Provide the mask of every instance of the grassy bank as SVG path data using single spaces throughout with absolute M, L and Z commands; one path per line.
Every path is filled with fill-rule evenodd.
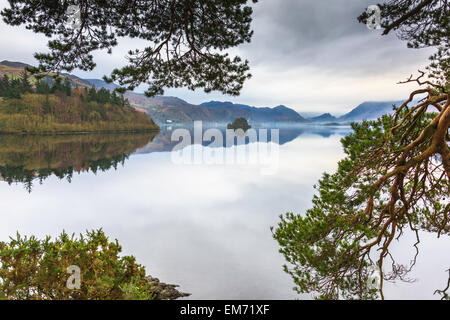
M 124 121 L 87 121 L 76 123 L 64 123 L 47 116 L 42 117 L 31 115 L 14 114 L 10 115 L 0 114 L 0 134 L 65 134 L 88 133 L 92 133 L 96 132 L 103 133 L 112 132 L 116 133 L 127 132 L 137 132 L 156 131 L 160 128 L 153 123 L 139 122 L 133 122 L 133 120 L 140 120 L 138 119 L 132 119 Z

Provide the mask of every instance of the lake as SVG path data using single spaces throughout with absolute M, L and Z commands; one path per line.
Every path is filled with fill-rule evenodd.
M 325 171 L 332 172 L 344 154 L 339 140 L 351 131 L 349 127 L 301 126 L 280 129 L 277 143 L 272 140 L 251 143 L 247 141 L 237 146 L 217 145 L 212 149 L 205 140 L 196 145 L 173 151 L 178 142 L 170 140 L 177 128 L 164 128 L 160 133 L 63 136 L 0 136 L 0 187 L 1 213 L 0 241 L 6 241 L 18 231 L 23 235 L 56 236 L 64 230 L 69 233 L 78 233 L 101 227 L 111 239 L 117 238 L 123 247 L 123 253 L 134 255 L 139 263 L 145 266 L 148 273 L 164 282 L 181 285 L 179 290 L 193 294 L 187 299 L 290 299 L 311 297 L 297 295 L 292 289 L 294 282 L 281 268 L 285 262 L 269 229 L 277 224 L 280 215 L 289 212 L 301 213 L 310 207 L 314 191 L 313 186 Z M 388 284 L 384 295 L 389 299 L 435 299 L 434 289 L 444 289 L 448 275 L 444 272 L 450 265 L 450 255 L 442 253 L 448 252 L 449 239 L 444 237 L 438 240 L 433 235 L 423 234 L 419 259 L 411 276 L 417 280 L 413 283 Z M 265 162 L 256 157 L 256 162 L 240 161 L 206 161 L 205 154 L 215 153 L 221 155 L 243 147 L 249 158 L 269 145 L 276 155 Z M 407 236 L 404 241 L 395 244 L 394 252 L 407 264 L 412 256 L 411 237 Z M 188 151 L 201 154 L 199 161 L 181 161 L 175 154 Z M 194 128 L 187 131 L 195 135 Z

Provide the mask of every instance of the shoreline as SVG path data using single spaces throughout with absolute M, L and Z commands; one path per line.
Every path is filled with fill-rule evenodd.
M 85 131 L 59 131 L 51 132 L 47 131 L 41 132 L 0 132 L 0 136 L 5 135 L 20 135 L 25 136 L 23 135 L 37 136 L 64 135 L 74 135 L 97 134 L 102 134 L 135 133 L 146 133 L 159 132 L 160 128 L 155 129 L 147 129 L 125 130 L 107 130 Z

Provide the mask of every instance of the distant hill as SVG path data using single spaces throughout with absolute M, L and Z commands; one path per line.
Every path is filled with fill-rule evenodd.
M 136 110 L 146 112 L 157 124 L 191 122 L 197 120 L 222 123 L 228 123 L 237 118 L 246 118 L 249 122 L 268 123 L 348 123 L 354 121 L 370 120 L 375 119 L 384 114 L 392 113 L 392 104 L 400 105 L 403 101 L 364 102 L 348 113 L 338 117 L 325 113 L 319 116 L 307 118 L 303 117 L 294 110 L 283 105 L 272 108 L 262 107 L 257 107 L 229 102 L 212 101 L 203 103 L 199 105 L 191 104 L 179 98 L 166 96 L 158 96 L 150 98 L 143 94 L 132 92 L 126 92 L 125 96 Z M 120 86 L 97 79 L 83 79 L 70 74 L 61 74 L 70 80 L 73 87 L 83 87 L 87 88 L 94 86 L 98 89 L 105 88 L 112 91 Z M 16 77 L 29 65 L 21 62 L 1 61 L 0 66 L 0 76 L 6 74 L 10 77 Z M 51 84 L 53 80 L 51 74 L 44 78 Z M 30 82 L 34 82 L 33 76 Z
M 18 76 L 23 71 L 25 67 L 31 67 L 30 65 L 18 62 L 14 62 L 3 60 L 5 61 L 0 62 L 0 77 L 2 77 L 6 75 L 11 78 L 17 75 Z
M 378 102 L 365 102 L 359 105 L 353 109 L 349 112 L 339 117 L 335 117 L 329 113 L 325 113 L 319 116 L 309 118 L 307 119 L 314 123 L 330 124 L 334 124 L 354 122 L 366 120 L 373 120 L 378 118 L 386 114 L 393 114 L 393 104 L 398 106 L 404 102 L 402 101 L 380 101 Z
M 151 98 L 143 97 L 136 97 L 143 99 L 144 107 L 149 115 L 154 119 L 156 123 L 165 123 L 172 122 L 176 123 L 191 122 L 196 120 L 209 121 L 213 121 L 221 118 L 221 115 L 207 108 L 191 104 L 181 99 L 174 97 L 159 96 Z M 134 96 L 130 101 L 133 101 Z M 126 96 L 130 99 L 129 95 Z
M 259 108 L 241 104 L 234 104 L 230 102 L 223 102 L 213 101 L 197 105 L 189 103 L 176 97 L 160 96 L 149 98 L 144 95 L 131 92 L 126 92 L 125 97 L 136 107 L 145 109 L 150 116 L 155 122 L 160 124 L 167 123 L 175 123 L 190 122 L 200 120 L 208 122 L 227 123 L 231 122 L 235 119 L 241 117 L 246 119 L 251 122 L 266 122 L 277 123 L 281 122 L 300 123 L 305 123 L 309 121 L 302 117 L 296 111 L 284 106 L 279 106 L 272 108 Z
M 27 67 L 33 67 L 30 65 L 25 63 L 19 62 L 14 62 L 5 60 L 1 62 L 0 63 L 1 65 L 12 68 L 13 69 L 23 69 Z
M 169 123 L 174 123 L 191 122 L 197 120 L 226 123 L 230 122 L 237 118 L 242 117 L 254 122 L 294 122 L 301 123 L 308 122 L 308 120 L 299 115 L 297 112 L 285 106 L 278 106 L 274 108 L 259 108 L 242 104 L 235 104 L 228 102 L 210 101 L 199 105 L 191 104 L 183 100 L 176 97 L 164 96 L 158 96 L 150 98 L 142 94 L 131 92 L 126 92 L 125 96 L 135 108 L 146 111 L 150 117 L 160 124 Z M 109 90 L 113 90 L 120 87 L 113 83 L 106 83 L 105 81 L 97 79 L 83 79 L 98 89 L 105 88 Z
M 329 113 L 325 113 L 319 116 L 309 118 L 307 119 L 313 122 L 322 123 L 334 122 L 338 119 L 337 118 Z
M 153 98 L 148 98 L 143 95 L 132 93 L 127 93 L 126 96 L 132 103 L 135 102 L 136 106 L 143 105 L 149 115 L 158 123 L 166 123 L 168 120 L 172 122 L 187 122 L 195 120 L 199 120 L 215 122 L 231 122 L 235 119 L 241 117 L 246 118 L 249 122 L 266 123 L 320 123 L 324 124 L 337 123 L 347 123 L 356 121 L 371 120 L 376 119 L 385 114 L 389 114 L 393 112 L 393 105 L 400 105 L 404 101 L 394 101 L 364 102 L 349 112 L 339 117 L 334 116 L 329 113 L 325 113 L 319 116 L 310 118 L 304 118 L 294 110 L 282 105 L 272 108 L 259 108 L 241 104 L 235 104 L 228 102 L 211 101 L 198 105 L 194 105 L 175 97 L 169 97 L 161 96 Z
M 120 86 L 113 83 L 108 83 L 102 80 L 98 79 L 85 79 L 83 80 L 89 83 L 89 84 L 94 86 L 98 89 L 104 88 L 109 90 L 113 90 L 119 88 L 120 88 Z
M 13 62 L 5 60 L 0 63 L 0 77 L 2 77 L 6 74 L 8 77 L 13 78 L 19 77 L 26 67 L 33 67 L 30 65 L 25 63 L 17 62 Z M 69 79 L 71 83 L 72 87 L 81 87 L 88 88 L 92 86 L 88 81 L 71 74 L 63 73 L 60 75 Z M 44 81 L 52 85 L 54 81 L 53 78 L 54 73 L 44 74 L 43 82 Z M 30 78 L 31 83 L 35 83 L 36 79 L 33 75 Z
M 393 112 L 393 104 L 398 106 L 404 102 L 402 101 L 387 101 L 385 102 L 365 102 L 361 104 L 348 113 L 338 118 L 338 121 L 343 122 L 355 121 L 370 120 L 376 119 L 380 117 L 385 114 L 389 114 Z
M 226 102 L 210 101 L 212 102 L 202 103 L 200 106 L 206 107 L 217 112 L 219 111 L 230 120 L 240 117 L 246 118 L 247 120 L 255 122 L 288 122 L 305 123 L 309 121 L 301 116 L 294 110 L 282 105 L 273 108 L 263 107 L 256 107 L 240 104 L 234 104 L 230 102 Z

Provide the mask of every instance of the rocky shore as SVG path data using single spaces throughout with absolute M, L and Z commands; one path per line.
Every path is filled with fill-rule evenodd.
M 186 297 L 191 295 L 191 294 L 178 291 L 176 288 L 179 287 L 178 285 L 161 283 L 158 278 L 154 278 L 148 275 L 147 279 L 154 287 L 154 291 L 155 295 L 154 299 L 159 300 L 174 300 L 182 297 Z

